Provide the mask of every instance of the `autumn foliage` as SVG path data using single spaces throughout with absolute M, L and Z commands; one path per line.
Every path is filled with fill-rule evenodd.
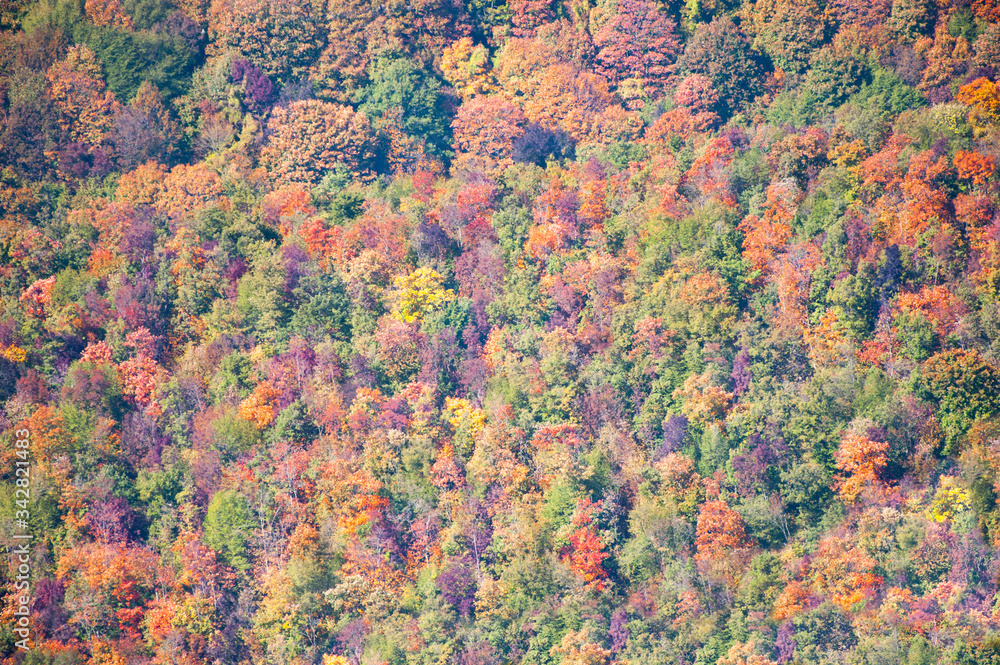
M 1000 660 L 1000 82 L 1000 10 L 995 0 L 676 0 L 420 0 L 380 3 L 369 0 L 13 0 L 0 4 L 0 519 L 8 546 L 30 545 L 28 589 L 13 549 L 2 578 L 0 657 L 4 664 L 546 665 L 707 664 L 728 665 L 996 665 Z M 18 647 L 20 621 L 30 621 L 29 653 Z

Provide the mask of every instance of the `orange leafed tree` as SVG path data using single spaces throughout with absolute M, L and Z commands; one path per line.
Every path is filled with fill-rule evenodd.
M 524 104 L 524 112 L 530 120 L 552 129 L 560 129 L 578 141 L 598 137 L 592 136 L 594 127 L 604 110 L 616 103 L 605 78 L 579 69 L 567 64 L 555 64 L 543 70 L 537 77 L 537 87 Z
M 859 603 L 877 592 L 883 581 L 882 577 L 873 573 L 877 563 L 866 552 L 849 541 L 836 537 L 830 537 L 821 542 L 813 560 L 810 569 L 814 588 L 829 597 L 831 601 L 846 612 L 851 610 Z
M 253 423 L 257 429 L 263 429 L 269 426 L 275 417 L 275 402 L 279 394 L 273 387 L 270 382 L 259 383 L 254 392 L 239 404 L 239 413 L 241 417 Z
M 373 131 L 367 117 L 349 107 L 315 100 L 302 100 L 274 110 L 268 124 L 271 135 L 268 144 L 261 150 L 261 162 L 276 181 L 312 184 L 318 183 L 323 174 L 342 164 L 355 173 L 366 172 L 372 154 Z
M 181 164 L 173 168 L 163 179 L 163 190 L 156 199 L 156 209 L 175 219 L 180 219 L 202 209 L 215 205 L 227 208 L 228 200 L 222 193 L 222 182 L 219 174 L 202 163 L 192 165 Z
M 743 518 L 722 500 L 709 500 L 703 504 L 698 514 L 695 543 L 696 547 L 695 560 L 703 570 L 711 576 L 721 580 L 728 586 L 734 586 L 739 578 L 742 565 L 741 555 L 747 551 L 750 541 L 747 535 Z
M 283 236 L 287 236 L 302 226 L 305 221 L 314 215 L 316 211 L 311 202 L 309 192 L 300 184 L 293 184 L 277 188 L 264 196 L 263 205 L 264 218 L 266 222 L 279 229 Z
M 489 53 L 483 45 L 474 45 L 471 37 L 464 37 L 443 50 L 441 66 L 445 79 L 454 86 L 461 97 L 467 99 L 492 92 L 495 86 L 488 69 L 489 61 Z
M 514 163 L 512 157 L 516 141 L 524 135 L 529 120 L 518 106 L 502 96 L 476 96 L 462 104 L 452 124 L 455 153 L 454 169 L 480 170 L 489 173 L 498 173 Z
M 793 186 L 783 182 L 769 186 L 767 190 L 767 205 L 763 218 L 751 214 L 739 224 L 738 229 L 744 233 L 743 257 L 754 269 L 764 273 L 768 272 L 775 257 L 792 236 L 792 230 L 789 224 L 794 215 L 795 203 L 798 197 Z
M 152 161 L 138 166 L 133 170 L 123 174 L 120 179 L 115 194 L 116 200 L 136 206 L 156 204 L 163 191 L 167 171 L 165 167 Z
M 970 182 L 975 186 L 979 187 L 983 185 L 994 175 L 996 167 L 995 158 L 973 151 L 958 150 L 955 155 L 954 162 L 959 178 Z
M 690 376 L 681 388 L 676 389 L 673 394 L 674 399 L 683 401 L 682 410 L 685 416 L 697 422 L 708 424 L 723 420 L 730 405 L 733 395 L 721 387 L 712 385 L 710 372 Z
M 57 62 L 48 69 L 47 76 L 49 97 L 59 111 L 58 124 L 69 140 L 98 146 L 112 126 L 115 113 L 119 105 L 113 93 L 106 90 L 100 63 L 92 50 L 83 43 L 71 48 L 64 59 Z
M 975 126 L 983 126 L 1000 122 L 1000 85 L 985 77 L 981 77 L 961 87 L 956 97 L 957 100 L 971 107 L 970 118 Z
M 100 26 L 118 27 L 130 30 L 134 27 L 131 17 L 125 13 L 121 4 L 120 0 L 86 0 L 85 5 L 85 11 L 87 16 L 95 25 Z
M 836 463 L 842 474 L 837 484 L 838 492 L 847 503 L 854 503 L 867 488 L 876 488 L 881 482 L 881 475 L 888 462 L 889 443 L 875 440 L 859 431 L 860 427 L 855 427 L 844 434 L 839 447 L 835 454 Z
M 698 516 L 696 538 L 695 542 L 697 550 L 696 558 L 700 560 L 709 560 L 718 558 L 733 550 L 744 547 L 749 544 L 742 517 L 722 500 L 713 500 L 704 502 Z
M 569 536 L 570 546 L 562 557 L 573 572 L 583 579 L 586 584 L 599 591 L 603 588 L 608 575 L 601 563 L 610 556 L 604 549 L 604 545 L 593 523 L 593 513 L 601 504 L 592 504 L 588 498 L 579 499 L 570 527 L 572 530 Z

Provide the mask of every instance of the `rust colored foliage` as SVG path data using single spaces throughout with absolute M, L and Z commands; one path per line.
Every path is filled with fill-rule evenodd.
M 119 105 L 114 95 L 106 89 L 100 64 L 92 50 L 83 43 L 69 49 L 64 59 L 52 65 L 46 75 L 48 82 L 48 95 L 59 112 L 58 123 L 68 141 L 99 145 L 111 127 Z
M 477 170 L 487 173 L 500 173 L 513 163 L 514 148 L 518 140 L 524 135 L 528 120 L 523 111 L 516 105 L 502 96 L 476 96 L 461 105 L 453 123 L 455 157 L 453 169 Z
M 222 193 L 222 182 L 219 174 L 203 163 L 188 166 L 183 164 L 174 167 L 163 179 L 162 192 L 157 196 L 155 204 L 157 209 L 172 218 L 179 220 L 200 210 L 216 205 L 224 208 L 228 206 L 228 200 Z M 144 189 L 151 190 L 153 185 L 147 183 Z M 144 196 L 147 192 L 141 192 L 139 196 Z
M 881 485 L 881 476 L 888 462 L 887 453 L 890 447 L 887 443 L 873 439 L 867 435 L 851 429 L 844 434 L 835 455 L 837 467 L 842 473 L 837 488 L 842 498 L 848 503 L 853 503 L 868 489 L 878 490 Z
M 555 13 L 552 0 L 511 0 L 510 5 L 512 15 L 513 35 L 520 37 L 530 37 L 534 35 L 537 28 L 552 21 L 555 17 Z
M 373 131 L 365 115 L 348 107 L 315 100 L 303 100 L 274 110 L 268 124 L 271 135 L 267 145 L 261 151 L 261 163 L 277 181 L 317 184 L 323 174 L 342 164 L 354 173 L 366 173 L 372 156 Z
M 857 604 L 875 595 L 881 586 L 884 579 L 873 572 L 877 565 L 875 560 L 855 544 L 837 537 L 831 537 L 821 542 L 812 563 L 811 568 L 813 586 L 844 611 L 848 612 L 855 608 Z
M 319 17 L 314 15 L 314 4 L 305 0 L 213 0 L 209 13 L 209 29 L 217 49 L 233 48 L 257 65 L 270 77 L 282 82 L 303 74 L 318 54 L 321 44 Z
M 725 137 L 711 140 L 703 153 L 694 162 L 691 167 L 685 175 L 686 180 L 696 186 L 704 199 L 716 199 L 724 205 L 730 207 L 735 207 L 736 202 L 729 185 L 727 167 L 731 164 L 735 151 L 730 141 Z
M 266 194 L 263 200 L 263 211 L 265 221 L 280 230 L 283 236 L 287 236 L 300 228 L 305 221 L 315 215 L 316 211 L 311 202 L 308 191 L 300 184 L 292 184 L 280 187 Z
M 697 559 L 710 559 L 717 558 L 733 550 L 747 546 L 749 542 L 742 517 L 721 500 L 712 500 L 704 503 L 699 513 L 697 524 L 697 534 L 695 543 L 697 550 Z
M 744 219 L 737 228 L 744 233 L 743 249 L 743 257 L 754 269 L 763 273 L 768 271 L 778 251 L 785 247 L 792 234 L 791 227 L 785 222 L 786 218 L 777 207 L 771 207 L 767 213 L 762 218 L 752 215 Z

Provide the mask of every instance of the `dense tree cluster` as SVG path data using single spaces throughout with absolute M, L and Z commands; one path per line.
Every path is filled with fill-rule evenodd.
M 16 559 L 1 566 L 0 649 L 5 663 L 609 665 L 1000 664 L 1000 80 L 1000 11 L 992 0 L 686 0 L 496 0 L 86 0 L 17 0 L 0 4 L 0 523 L 9 542 L 26 517 L 32 534 L 31 653 L 16 649 Z M 18 460 L 29 456 L 31 498 L 18 502 Z

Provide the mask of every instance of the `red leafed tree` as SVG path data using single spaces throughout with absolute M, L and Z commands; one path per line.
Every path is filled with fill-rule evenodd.
M 608 575 L 602 564 L 609 556 L 593 522 L 593 512 L 600 508 L 601 502 L 594 504 L 587 497 L 579 499 L 570 526 L 572 530 L 569 536 L 570 546 L 562 553 L 562 560 L 569 565 L 571 570 L 585 581 L 587 585 L 599 591 L 604 587 Z
M 299 232 L 306 245 L 307 250 L 310 256 L 316 259 L 323 270 L 329 270 L 336 266 L 343 266 L 346 262 L 346 247 L 341 226 L 329 226 L 322 218 L 316 217 L 302 224 Z
M 492 213 L 497 192 L 497 187 L 492 181 L 484 179 L 474 179 L 462 186 L 456 194 L 455 205 L 446 211 L 453 214 L 441 215 L 442 222 L 457 232 L 459 243 L 464 247 L 473 247 L 482 240 L 495 240 L 496 236 L 491 224 Z
M 693 113 L 711 112 L 715 111 L 720 99 L 719 94 L 710 79 L 699 74 L 692 74 L 682 79 L 674 93 L 673 98 L 675 104 L 688 107 Z
M 462 104 L 452 124 L 454 139 L 455 159 L 453 165 L 454 170 L 478 170 L 489 174 L 501 172 L 513 163 L 514 143 L 524 135 L 528 120 L 523 111 L 515 104 L 502 96 L 476 96 Z
M 618 86 L 626 79 L 634 78 L 640 81 L 648 97 L 656 98 L 662 95 L 674 71 L 677 58 L 682 49 L 674 21 L 653 2 L 646 0 L 619 0 L 617 13 L 594 36 L 594 44 L 598 50 L 596 60 L 596 71 Z
M 47 278 L 36 280 L 20 295 L 19 300 L 25 308 L 25 311 L 31 316 L 38 318 L 45 318 L 52 303 L 52 292 L 56 280 L 55 275 Z
M 134 349 L 137 353 L 134 357 L 121 363 L 118 368 L 123 380 L 123 393 L 137 405 L 143 407 L 148 415 L 155 416 L 160 415 L 161 409 L 154 396 L 158 374 L 161 370 L 153 358 L 156 353 L 157 339 L 145 328 L 140 328 L 126 336 L 126 345 Z
M 292 102 L 287 108 L 279 107 L 274 110 L 268 124 L 271 135 L 269 142 L 261 151 L 261 163 L 277 181 L 317 184 L 323 174 L 334 169 L 340 162 L 353 172 L 367 172 L 367 165 L 372 156 L 371 150 L 374 134 L 366 116 L 348 107 L 314 100 Z

